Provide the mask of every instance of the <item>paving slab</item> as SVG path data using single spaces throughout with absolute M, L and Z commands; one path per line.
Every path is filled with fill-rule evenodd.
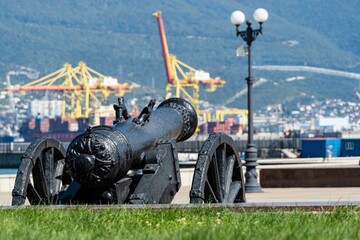
M 271 203 L 308 202 L 349 202 L 360 201 L 360 187 L 350 187 L 348 188 L 263 188 L 263 193 L 246 193 L 246 199 L 247 203 Z M 190 186 L 183 186 L 175 197 L 172 203 L 181 204 L 189 203 L 189 196 Z
M 246 196 L 247 203 L 265 203 L 270 204 L 285 203 L 324 202 L 322 203 L 331 202 L 360 202 L 360 187 L 350 187 L 348 188 L 263 188 L 263 193 L 247 193 Z M 180 190 L 176 195 L 172 203 L 175 204 L 189 204 L 189 196 L 190 186 L 183 186 Z M 0 195 L 0 206 L 10 206 L 12 197 L 10 192 L 2 192 Z

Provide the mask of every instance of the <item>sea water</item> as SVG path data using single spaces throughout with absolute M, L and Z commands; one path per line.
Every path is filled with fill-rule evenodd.
M 1 168 L 0 169 L 0 175 L 15 174 L 16 174 L 18 169 Z

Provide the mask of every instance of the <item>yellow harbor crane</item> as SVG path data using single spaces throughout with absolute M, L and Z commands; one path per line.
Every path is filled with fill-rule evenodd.
M 168 48 L 164 27 L 160 11 L 158 11 L 153 14 L 157 19 L 163 54 L 166 72 L 167 76 L 166 91 L 166 98 L 168 98 L 172 95 L 173 97 L 173 90 L 175 87 L 175 97 L 180 97 L 184 96 L 191 101 L 196 111 L 200 114 L 199 103 L 199 85 L 207 85 L 207 91 L 211 92 L 215 91 L 218 87 L 222 87 L 225 83 L 225 81 L 219 77 L 214 78 L 216 79 L 211 78 L 209 73 L 201 70 L 197 70 L 190 66 L 182 62 L 176 58 L 176 56 L 169 53 Z
M 195 109 L 202 120 L 202 122 L 209 122 L 213 120 L 222 122 L 225 120 L 225 116 L 234 115 L 240 116 L 240 121 L 243 125 L 247 125 L 247 110 L 234 108 L 226 109 L 217 109 L 215 112 L 207 110 L 199 110 L 199 85 L 203 85 L 207 86 L 206 91 L 210 92 L 214 92 L 218 87 L 222 87 L 225 83 L 225 81 L 219 77 L 211 78 L 209 73 L 201 70 L 198 70 L 177 59 L 176 56 L 169 53 L 164 26 L 160 11 L 158 11 L 153 14 L 157 19 L 158 26 L 166 72 L 167 77 L 166 90 L 166 98 L 172 95 L 175 88 L 175 96 L 180 97 L 184 96 L 191 101 Z M 215 119 L 211 116 L 215 115 Z
M 116 78 L 107 77 L 100 73 L 88 67 L 85 62 L 81 62 L 74 68 L 67 62 L 64 67 L 50 74 L 26 84 L 18 87 L 9 87 L 5 89 L 12 92 L 17 91 L 23 92 L 32 91 L 58 91 L 62 92 L 62 118 L 88 118 L 92 109 L 95 109 L 100 106 L 102 101 L 106 101 L 110 94 L 114 93 L 118 96 L 122 96 L 127 92 L 131 92 L 132 88 L 128 83 L 119 84 Z
M 230 108 L 228 109 L 217 109 L 215 113 L 216 115 L 216 121 L 221 121 L 221 122 L 225 121 L 225 116 L 228 115 L 236 115 L 239 117 L 240 121 L 241 124 L 246 125 L 247 125 L 247 120 L 248 110 L 244 109 Z
M 226 120 L 226 116 L 237 116 L 237 119 L 238 117 L 240 123 L 244 126 L 246 126 L 248 122 L 247 120 L 248 110 L 244 109 L 232 108 L 222 108 L 224 109 L 206 110 L 202 110 L 200 113 L 202 118 L 204 122 L 210 122 L 214 121 L 219 122 L 223 122 Z

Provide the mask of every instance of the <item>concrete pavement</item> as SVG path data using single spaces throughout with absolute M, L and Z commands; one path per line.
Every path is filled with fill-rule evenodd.
M 301 202 L 343 202 L 360 201 L 360 187 L 354 188 L 263 188 L 263 193 L 246 193 L 246 203 L 286 203 L 290 202 L 294 203 Z M 172 203 L 182 204 L 189 203 L 189 196 L 190 186 L 183 186 L 175 197 Z
M 314 202 L 360 202 L 360 187 L 315 187 L 313 188 L 263 188 L 263 193 L 247 193 L 246 196 L 247 203 L 265 203 L 269 204 L 274 203 L 296 203 L 305 202 L 309 203 Z M 289 167 L 296 168 L 313 167 L 326 168 L 359 167 L 359 161 L 360 157 L 355 157 L 351 158 L 332 158 L 330 162 L 322 162 L 322 158 L 306 159 L 295 159 L 263 160 L 259 160 L 260 164 L 259 169 L 278 168 L 276 169 Z M 193 168 L 181 169 L 182 187 L 175 197 L 172 203 L 177 204 L 185 204 L 189 203 L 189 195 L 190 187 L 192 182 Z M 0 206 L 7 206 L 11 205 L 11 191 L 13 187 L 15 179 L 15 175 L 4 176 L 4 174 L 0 183 Z
M 246 195 L 247 203 L 283 203 L 326 202 L 360 202 L 360 186 L 355 188 L 263 188 L 264 192 L 260 193 L 247 193 Z M 175 204 L 185 204 L 189 203 L 189 196 L 190 186 L 183 186 L 180 190 L 176 195 L 172 203 Z M 0 206 L 10 206 L 12 197 L 10 192 L 0 193 Z

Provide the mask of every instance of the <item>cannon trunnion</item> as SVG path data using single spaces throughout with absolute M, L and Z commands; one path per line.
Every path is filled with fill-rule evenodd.
M 27 198 L 31 204 L 120 204 L 124 203 L 135 204 L 144 204 L 171 203 L 175 195 L 179 191 L 181 184 L 179 162 L 176 149 L 176 142 L 184 141 L 191 137 L 197 128 L 197 115 L 192 105 L 183 99 L 173 98 L 164 101 L 154 110 L 155 100 L 151 100 L 138 117 L 130 117 L 126 107 L 123 98 L 119 98 L 118 104 L 114 106 L 116 118 L 112 126 L 103 126 L 89 127 L 84 133 L 76 137 L 69 145 L 67 151 L 58 140 L 51 138 L 40 138 L 30 144 L 23 156 L 17 175 L 13 192 L 13 205 L 23 205 Z M 241 162 L 234 148 L 232 139 L 224 134 L 211 134 L 199 154 L 199 159 L 195 168 L 192 188 L 190 194 L 191 203 L 212 202 L 245 202 L 243 175 L 241 168 Z

